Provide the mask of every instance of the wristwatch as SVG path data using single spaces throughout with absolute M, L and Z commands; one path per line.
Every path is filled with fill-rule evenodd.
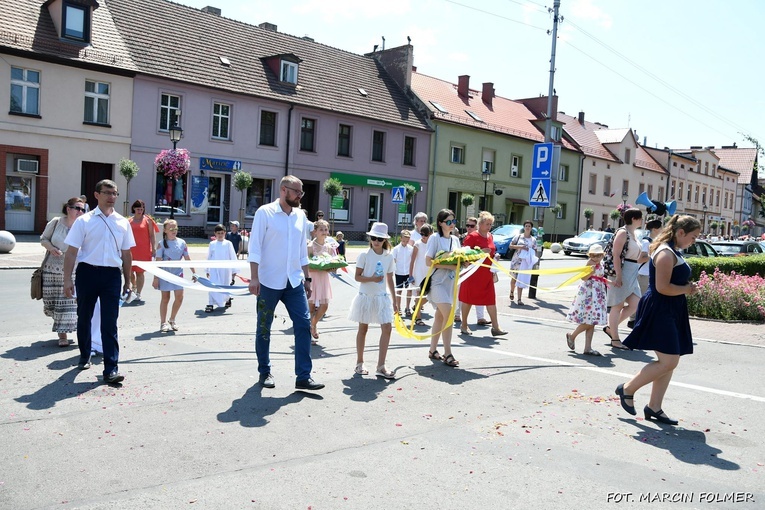
M 308 282 L 312 282 L 312 278 L 310 277 L 308 277 L 303 279 L 305 280 L 303 281 Z

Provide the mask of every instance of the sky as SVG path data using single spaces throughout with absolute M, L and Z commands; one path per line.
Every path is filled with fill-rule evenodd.
M 558 110 L 573 116 L 584 111 L 586 120 L 618 128 L 631 127 L 649 147 L 680 149 L 692 146 L 724 146 L 754 147 L 748 136 L 765 145 L 765 128 L 762 124 L 765 102 L 762 59 L 765 43 L 758 24 L 765 18 L 765 2 L 758 0 L 561 0 L 553 86 L 558 96 Z M 388 48 L 405 45 L 409 36 L 414 49 L 414 64 L 420 73 L 456 83 L 458 75 L 469 74 L 471 87 L 480 89 L 482 82 L 493 82 L 497 95 L 514 100 L 548 94 L 553 23 L 553 0 L 390 0 L 373 2 L 358 0 L 176 0 L 197 9 L 209 5 L 222 9 L 222 16 L 255 25 L 265 22 L 276 24 L 280 33 L 311 37 L 317 42 L 359 54 L 371 52 L 376 44 Z

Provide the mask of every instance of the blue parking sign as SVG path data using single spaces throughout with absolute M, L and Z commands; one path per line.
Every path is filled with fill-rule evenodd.
M 551 179 L 552 176 L 554 143 L 540 143 L 534 145 L 532 168 L 532 179 L 540 178 L 541 179 Z

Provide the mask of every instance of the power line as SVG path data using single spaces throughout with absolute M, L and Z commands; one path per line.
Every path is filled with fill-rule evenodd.
M 488 11 L 481 9 L 452 0 L 443 0 L 448 3 L 449 3 L 494 17 L 533 28 L 547 32 L 549 28 L 532 25 L 523 21 L 518 20 L 514 19 Z M 519 2 L 514 2 L 520 5 L 523 5 Z

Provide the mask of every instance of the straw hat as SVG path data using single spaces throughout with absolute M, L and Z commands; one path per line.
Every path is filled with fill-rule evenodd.
M 386 223 L 379 222 L 375 222 L 372 226 L 371 230 L 367 234 L 368 236 L 389 239 L 388 231 L 388 227 Z
M 591 255 L 600 255 L 604 254 L 604 250 L 602 246 L 599 244 L 594 244 L 589 247 L 587 254 L 588 256 Z

